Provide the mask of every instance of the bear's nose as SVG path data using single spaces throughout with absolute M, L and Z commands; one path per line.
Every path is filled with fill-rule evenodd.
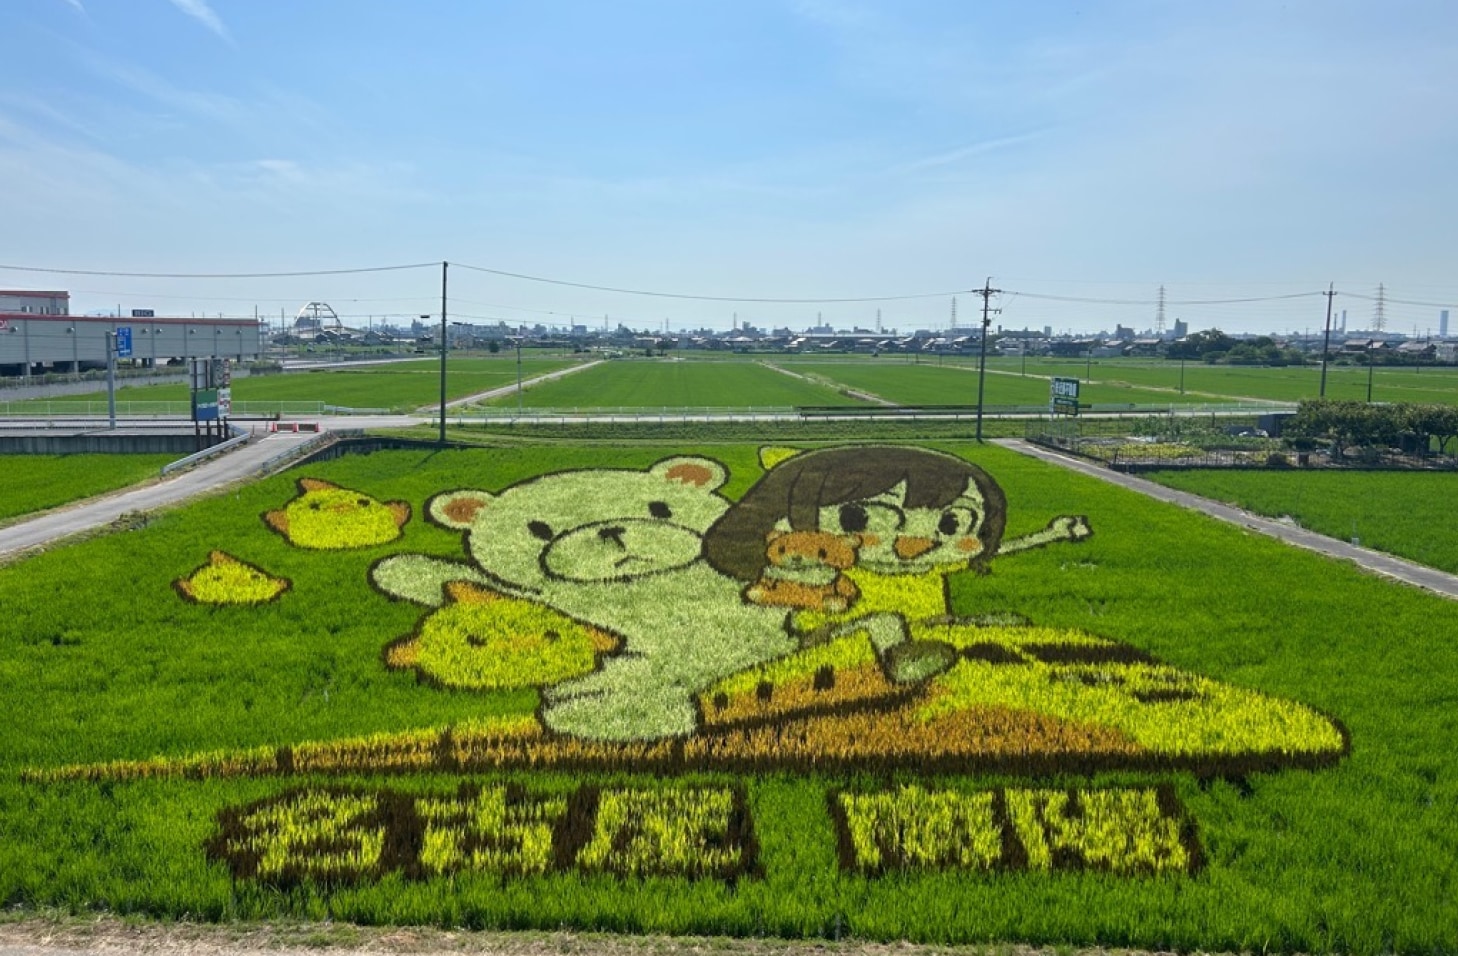
M 904 560 L 910 560 L 930 550 L 936 544 L 932 539 L 923 537 L 898 536 L 895 540 L 893 545 L 894 551 L 898 557 Z
M 611 540 L 620 547 L 625 547 L 622 538 L 625 532 L 625 527 L 617 526 L 601 528 L 598 532 L 598 537 L 602 540 Z

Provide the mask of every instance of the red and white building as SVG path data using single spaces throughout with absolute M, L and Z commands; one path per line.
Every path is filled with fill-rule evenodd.
M 128 318 L 109 316 L 78 316 L 69 314 L 68 292 L 0 290 L 0 375 L 32 375 L 50 371 L 68 372 L 105 367 L 109 335 L 124 327 L 131 329 L 132 361 L 140 365 L 165 365 L 171 360 L 207 357 L 230 358 L 240 362 L 261 357 L 264 349 L 263 328 L 256 319 L 204 319 L 147 315 Z

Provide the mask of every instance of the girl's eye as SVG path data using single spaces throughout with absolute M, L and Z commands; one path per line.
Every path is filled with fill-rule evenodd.
M 548 524 L 539 520 L 533 520 L 528 523 L 528 530 L 536 538 L 546 541 L 552 540 L 553 536 L 553 532 Z
M 672 512 L 670 507 L 667 503 L 660 501 L 654 501 L 649 503 L 648 509 L 651 516 L 658 519 L 667 519 L 672 517 Z
M 848 504 L 841 507 L 839 513 L 839 522 L 842 531 L 853 533 L 857 533 L 865 531 L 868 525 L 868 516 L 866 510 L 858 505 Z
M 957 515 L 949 511 L 942 514 L 938 526 L 938 530 L 942 535 L 949 536 L 955 535 L 958 530 L 959 524 Z

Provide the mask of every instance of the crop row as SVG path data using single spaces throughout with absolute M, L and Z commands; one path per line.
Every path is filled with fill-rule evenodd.
M 628 877 L 674 876 L 692 879 L 711 877 L 732 882 L 756 869 L 757 847 L 741 791 L 727 788 L 626 789 L 583 786 L 569 795 L 532 795 L 516 785 L 478 786 L 466 783 L 453 795 L 409 795 L 397 791 L 317 788 L 297 789 L 245 806 L 222 810 L 217 833 L 205 845 L 208 856 L 225 864 L 236 878 L 278 885 L 359 883 L 396 871 L 413 880 L 468 871 L 506 877 L 568 870 Z
M 1192 872 L 1201 866 L 1202 856 L 1195 827 L 1169 785 L 1154 788 L 1051 790 L 1013 788 L 972 792 L 929 790 L 914 786 L 872 793 L 842 792 L 831 794 L 831 811 L 838 828 L 842 868 L 872 875 L 891 870 L 1060 870 L 1093 869 L 1123 876 Z

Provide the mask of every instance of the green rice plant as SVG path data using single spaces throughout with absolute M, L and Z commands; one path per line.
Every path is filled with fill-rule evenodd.
M 423 824 L 420 865 L 427 876 L 465 870 L 507 874 L 542 874 L 554 863 L 553 843 L 554 832 L 567 813 L 567 800 L 559 796 L 535 801 L 503 785 L 463 791 L 454 799 L 417 798 L 415 808 Z
M 1007 811 L 1027 865 L 1032 870 L 1084 867 L 1120 874 L 1154 874 L 1186 872 L 1197 867 L 1200 856 L 1192 832 L 1183 826 L 1179 805 L 1169 806 L 1171 794 L 1148 789 L 1121 789 L 1058 791 L 1009 789 L 1005 795 Z
M 536 387 L 524 393 L 523 402 L 532 408 L 698 408 L 789 407 L 801 405 L 847 405 L 862 404 L 838 393 L 835 389 L 788 376 L 756 362 L 731 360 L 720 362 L 637 361 L 611 361 Z M 493 400 L 492 405 L 514 405 L 518 398 L 514 395 Z
M 851 851 L 844 863 L 862 872 L 876 873 L 886 869 L 932 869 L 989 870 L 1002 858 L 1002 830 L 994 818 L 994 792 L 929 791 L 915 786 L 904 786 L 897 790 L 865 794 L 844 792 L 833 797 L 832 812 L 838 812 L 849 840 Z
M 1044 549 L 947 581 L 948 615 L 981 621 L 980 630 L 917 631 L 917 636 L 960 642 L 957 668 L 978 668 L 1013 700 L 1036 689 L 1006 676 L 1018 667 L 1045 677 L 1037 692 L 1069 706 L 1097 700 L 1182 715 L 1190 700 L 1137 701 L 1161 666 L 1338 719 L 1352 740 L 1349 754 L 1312 772 L 1237 766 L 1228 777 L 1159 767 L 1110 771 L 1062 759 L 1035 772 L 912 764 L 870 773 L 798 763 L 771 769 L 658 771 L 662 764 L 471 764 L 458 758 L 487 740 L 528 739 L 540 700 L 536 690 L 442 691 L 382 663 L 381 646 L 418 626 L 421 609 L 380 596 L 367 582 L 371 564 L 396 552 L 459 558 L 460 536 L 421 520 L 407 523 L 400 539 L 353 552 L 296 549 L 258 519 L 294 495 L 291 475 L 272 478 L 163 514 L 143 528 L 99 537 L 0 567 L 0 898 L 12 913 L 109 911 L 166 919 L 322 919 L 480 927 L 908 939 L 937 944 L 1007 942 L 1169 950 L 1388 953 L 1448 952 L 1458 946 L 1458 912 L 1452 907 L 1458 770 L 1449 717 L 1458 687 L 1458 607 L 1432 596 L 991 447 L 949 446 L 987 468 L 1008 491 L 1008 535 L 1036 532 L 1050 514 L 1087 514 L 1098 533 L 1076 549 Z M 420 799 L 443 800 L 465 780 L 482 788 L 520 784 L 535 798 L 573 797 L 582 787 L 740 789 L 752 820 L 759 876 L 735 881 L 586 874 L 569 867 L 521 878 L 467 869 L 409 878 L 387 830 L 381 877 L 355 880 L 304 874 L 294 885 L 235 879 L 230 865 L 204 852 L 226 807 L 250 807 L 295 790 L 365 792 L 406 820 Z M 929 791 L 1171 789 L 1198 827 L 1204 866 L 1194 878 L 1059 865 L 1058 841 L 1086 849 L 1119 842 L 1108 830 L 1064 821 L 1050 838 L 1050 869 L 912 869 L 873 875 L 837 866 L 838 828 L 827 807 L 829 793 L 891 790 L 906 783 Z M 544 473 L 586 467 L 642 469 L 670 455 L 710 455 L 730 470 L 722 493 L 734 500 L 759 477 L 755 447 L 684 440 L 674 445 L 540 445 L 351 456 L 310 467 L 310 475 L 418 509 L 444 488 L 500 489 Z M 245 608 L 180 602 L 170 588 L 214 548 L 242 556 L 294 584 L 282 600 Z M 1070 660 L 1068 647 L 1133 649 L 1123 660 Z M 106 764 L 134 768 L 134 774 L 57 772 Z M 813 684 L 816 672 L 787 667 L 783 679 Z M 1161 860 L 1134 845 L 1111 858 Z M 1074 819 L 1088 801 L 1070 799 L 1057 817 Z M 1014 633 L 1013 615 L 1048 633 Z M 1121 690 L 1097 675 L 1124 675 Z
M 151 454 L 79 455 L 3 455 L 6 480 L 0 484 L 0 524 L 16 518 L 129 486 L 156 476 L 162 466 L 180 457 L 174 454 Z
M 208 562 L 188 575 L 173 582 L 175 588 L 184 598 L 201 604 L 220 605 L 253 605 L 275 600 L 290 587 L 288 579 L 273 578 L 261 569 L 240 560 L 222 551 L 215 550 L 210 554 Z
M 593 833 L 576 858 L 577 866 L 588 872 L 606 872 L 635 877 L 666 875 L 696 877 L 712 876 L 732 881 L 753 867 L 753 840 L 743 807 L 742 795 L 729 788 L 679 788 L 648 790 L 612 788 L 599 792 Z
M 278 884 L 298 883 L 307 879 L 325 882 L 358 880 L 379 872 L 385 848 L 385 823 L 380 818 L 382 803 L 372 794 L 322 790 L 302 790 L 223 816 L 220 834 L 210 843 L 209 854 L 231 862 L 236 874 Z
M 1340 540 L 1350 540 L 1452 573 L 1458 573 L 1458 525 L 1450 520 L 1452 475 L 1440 472 L 1301 470 L 1292 472 L 1203 470 L 1150 472 L 1145 477 L 1174 488 L 1222 501 L 1273 518 L 1289 517 L 1300 526 Z

